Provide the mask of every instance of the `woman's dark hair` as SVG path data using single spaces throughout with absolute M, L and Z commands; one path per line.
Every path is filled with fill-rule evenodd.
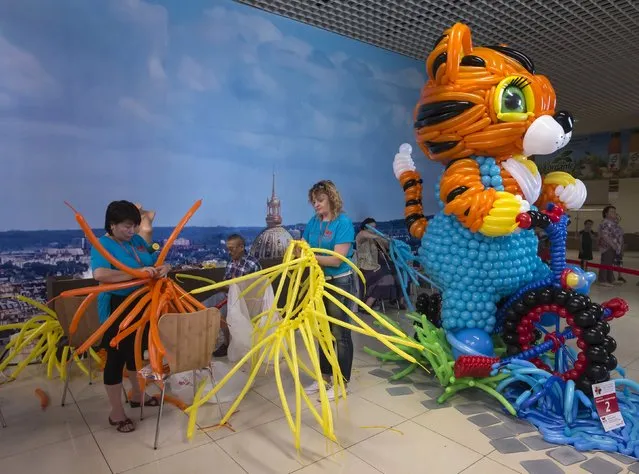
M 139 209 L 132 203 L 128 201 L 123 200 L 119 201 L 114 201 L 109 204 L 106 211 L 105 222 L 105 229 L 108 234 L 112 235 L 111 227 L 127 221 L 132 221 L 137 226 L 139 226 L 141 222 L 141 215 Z
M 584 225 L 585 225 L 589 224 L 587 223 L 594 224 L 594 221 L 590 219 L 588 219 L 584 221 Z
M 370 217 L 368 218 L 366 218 L 360 225 L 359 231 L 365 230 L 367 230 L 367 225 L 376 223 L 376 220 Z
M 607 217 L 610 210 L 612 209 L 616 209 L 616 207 L 611 205 L 605 206 L 602 212 L 602 217 L 605 218 Z

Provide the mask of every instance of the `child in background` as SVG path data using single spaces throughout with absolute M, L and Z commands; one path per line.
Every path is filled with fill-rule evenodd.
M 581 262 L 581 266 L 585 271 L 587 268 L 587 262 L 593 260 L 593 242 L 594 232 L 592 231 L 593 221 L 589 219 L 584 222 L 584 229 L 579 232 L 579 257 L 578 257 Z

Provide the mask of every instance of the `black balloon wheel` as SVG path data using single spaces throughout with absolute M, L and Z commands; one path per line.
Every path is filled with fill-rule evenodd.
M 604 310 L 602 306 L 590 300 L 588 296 L 561 288 L 547 287 L 528 291 L 506 309 L 502 336 L 507 348 L 507 356 L 522 354 L 538 367 L 560 377 L 565 381 L 573 380 L 578 388 L 588 396 L 592 396 L 592 384 L 610 380 L 610 371 L 616 368 L 617 360 L 613 354 L 617 346 L 616 341 L 609 335 L 610 325 L 603 320 Z M 547 341 L 553 341 L 551 351 L 555 353 L 555 367 L 551 367 L 535 354 L 535 348 Z M 576 338 L 578 350 L 575 358 L 566 345 L 561 335 L 568 325 Z M 541 323 L 542 318 L 546 319 L 548 315 L 556 315 L 555 327 L 544 328 Z M 564 351 L 565 365 L 562 370 L 558 363 L 559 351 Z
M 441 294 L 437 293 L 434 293 L 430 295 L 426 293 L 421 293 L 416 300 L 416 309 L 418 313 L 426 316 L 428 321 L 436 327 L 441 328 Z

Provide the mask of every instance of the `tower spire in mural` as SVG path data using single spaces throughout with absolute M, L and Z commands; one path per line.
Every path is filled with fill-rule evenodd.
M 281 212 L 281 203 L 279 199 L 276 194 L 275 185 L 275 172 L 273 172 L 272 181 L 272 193 L 270 199 L 267 199 L 267 213 L 266 220 L 267 228 L 275 227 L 281 225 L 282 221 Z

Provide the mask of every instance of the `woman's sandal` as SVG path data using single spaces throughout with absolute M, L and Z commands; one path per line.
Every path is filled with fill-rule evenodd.
M 128 418 L 125 419 L 121 421 L 116 422 L 112 421 L 110 417 L 108 419 L 110 425 L 113 426 L 117 426 L 116 430 L 119 432 L 123 433 L 127 433 L 131 432 L 135 430 L 135 427 L 132 421 Z
M 160 403 L 158 399 L 152 396 L 149 400 L 145 400 L 144 405 L 146 407 L 159 407 Z M 139 408 L 141 404 L 130 400 L 129 403 L 131 408 Z

